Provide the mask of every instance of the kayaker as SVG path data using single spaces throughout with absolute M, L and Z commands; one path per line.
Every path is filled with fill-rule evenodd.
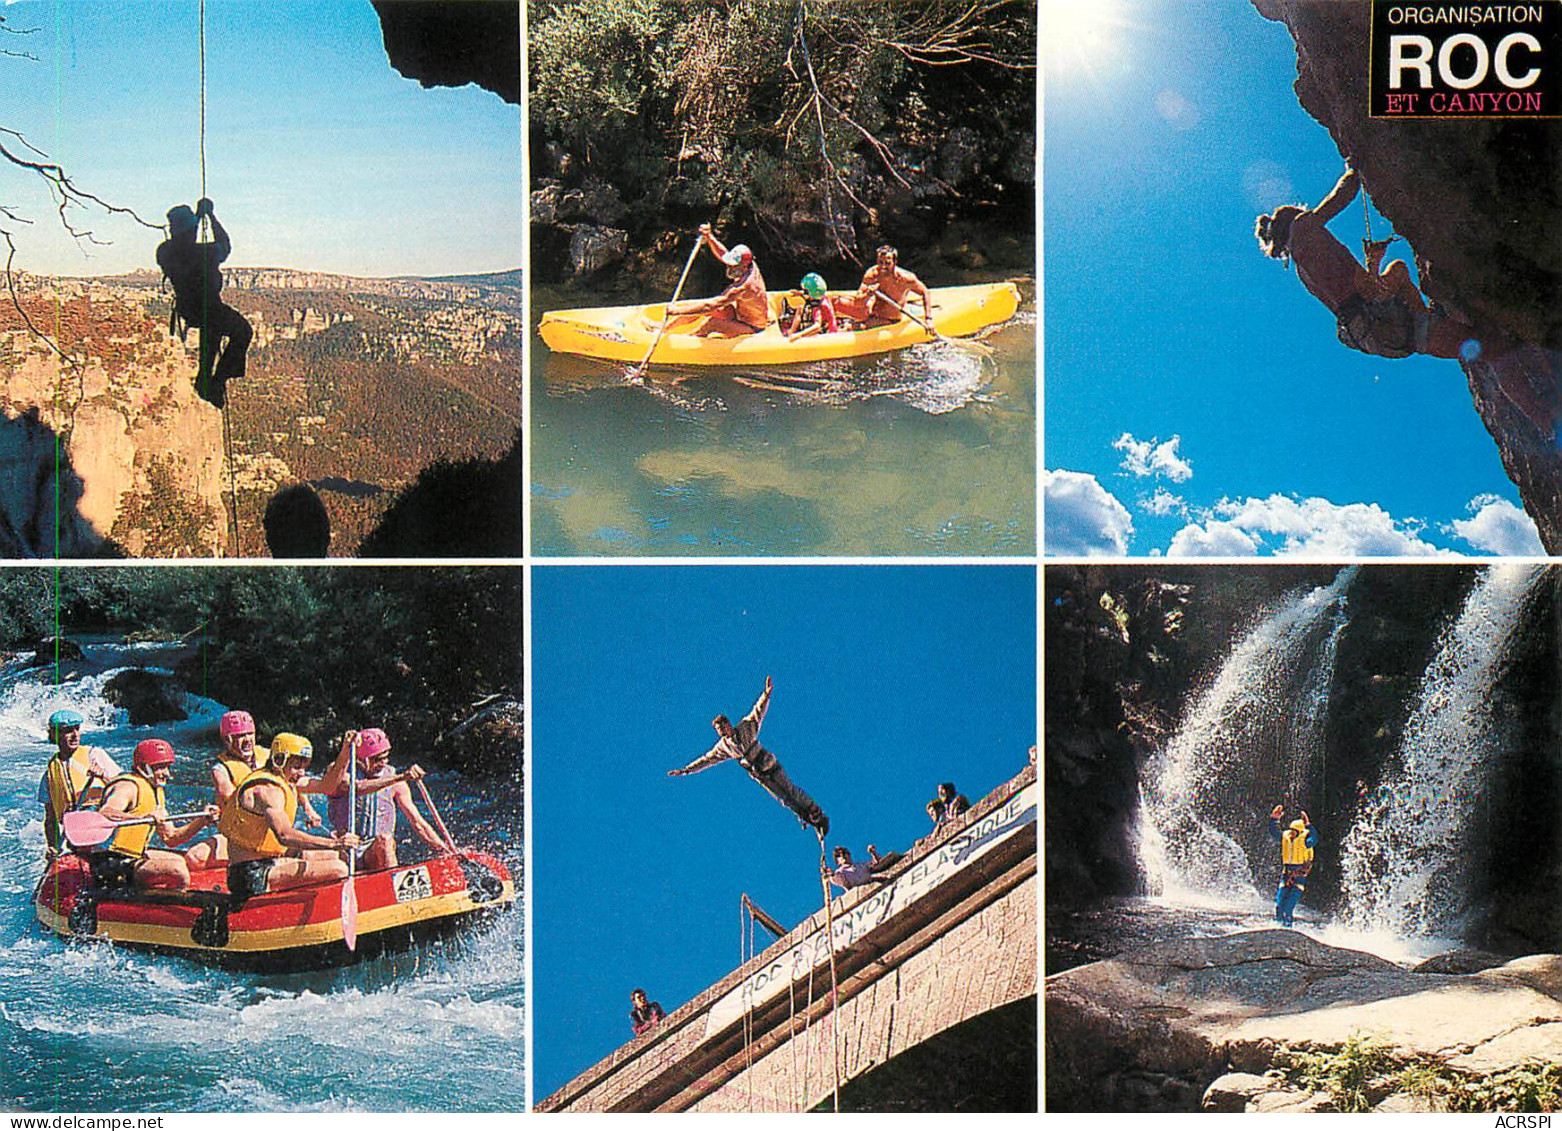
M 632 991 L 631 998 L 632 1008 L 630 1014 L 631 1025 L 635 1037 L 644 1034 L 665 1019 L 666 1013 L 658 1002 L 649 1002 L 645 991 L 639 987 Z
M 192 325 L 200 330 L 199 364 L 195 382 L 195 393 L 219 409 L 224 406 L 226 381 L 244 376 L 247 351 L 254 332 L 245 317 L 219 298 L 223 283 L 220 265 L 231 253 L 231 240 L 215 215 L 212 201 L 202 197 L 193 211 L 186 205 L 177 205 L 167 213 L 169 238 L 156 249 L 156 261 L 176 293 L 169 329 L 183 336 Z M 212 242 L 198 243 L 199 218 L 205 216 L 211 224 Z
M 234 794 L 234 812 L 227 820 L 230 862 L 227 871 L 228 890 L 235 896 L 248 897 L 310 884 L 346 879 L 349 871 L 342 854 L 357 847 L 360 839 L 349 833 L 327 838 L 310 834 L 294 827 L 298 801 L 297 784 L 308 767 L 308 759 L 287 748 L 278 747 L 268 768 L 256 770 L 246 777 Z
M 1314 857 L 1314 850 L 1319 838 L 1316 828 L 1312 827 L 1305 811 L 1300 812 L 1298 818 L 1283 830 L 1280 825 L 1284 812 L 1284 804 L 1277 804 L 1271 812 L 1269 830 L 1271 838 L 1280 843 L 1282 860 L 1281 876 L 1277 887 L 1275 918 L 1282 926 L 1293 927 L 1295 909 L 1304 892 Z
M 398 867 L 396 833 L 399 813 L 406 816 L 418 838 L 440 855 L 449 854 L 449 848 L 417 808 L 406 783 L 420 781 L 425 774 L 419 765 L 413 765 L 399 774 L 389 763 L 391 742 L 382 728 L 367 728 L 357 734 L 357 757 L 359 762 L 357 830 L 363 843 L 359 856 L 361 866 L 367 870 Z M 330 792 L 328 811 L 333 828 L 339 831 L 349 829 L 351 822 L 348 795 L 348 779 L 343 775 Z
M 60 709 L 51 714 L 47 722 L 49 739 L 58 746 L 41 779 L 37 796 L 44 808 L 47 851 L 53 855 L 61 850 L 60 822 L 66 812 L 98 803 L 102 797 L 105 783 L 121 774 L 119 766 L 101 749 L 80 743 L 84 717 L 73 709 Z
M 929 290 L 915 274 L 898 266 L 898 250 L 890 245 L 882 245 L 876 251 L 875 264 L 864 274 L 861 285 L 855 294 L 841 297 L 835 304 L 836 313 L 839 317 L 850 318 L 857 329 L 867 329 L 894 323 L 906 317 L 899 308 L 907 307 L 907 295 L 914 295 L 921 301 L 923 321 L 932 326 L 931 299 Z
M 772 680 L 767 675 L 764 689 L 748 715 L 734 727 L 726 715 L 717 715 L 711 723 L 720 737 L 710 750 L 682 768 L 668 771 L 669 777 L 696 773 L 727 760 L 737 760 L 754 780 L 791 811 L 805 824 L 817 830 L 820 835 L 828 835 L 829 821 L 817 804 L 788 778 L 775 755 L 758 743 L 758 736 L 773 688 Z
M 736 337 L 763 331 L 770 324 L 770 307 L 764 279 L 750 249 L 745 244 L 738 244 L 729 249 L 714 236 L 711 224 L 700 225 L 699 233 L 709 249 L 725 266 L 730 285 L 715 298 L 680 302 L 669 307 L 670 315 L 709 315 L 693 333 L 697 336 Z
M 799 293 L 803 300 L 793 313 L 784 335 L 789 339 L 821 333 L 832 333 L 837 331 L 838 325 L 833 303 L 827 292 L 827 284 L 819 273 L 809 273 L 801 279 Z
M 199 816 L 177 827 L 168 820 L 164 790 L 170 779 L 176 756 L 168 741 L 153 738 L 138 743 L 133 752 L 132 770 L 107 783 L 99 813 L 113 821 L 127 821 L 150 817 L 156 820 L 125 825 L 87 855 L 94 882 L 100 887 L 127 887 L 184 890 L 190 885 L 190 871 L 216 865 L 215 841 L 204 841 L 185 854 L 171 851 L 217 820 L 218 808 L 210 804 Z M 149 842 L 154 829 L 167 849 L 150 849 Z

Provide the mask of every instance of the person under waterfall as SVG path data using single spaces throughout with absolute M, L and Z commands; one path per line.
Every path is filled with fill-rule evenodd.
M 224 406 L 226 382 L 244 376 L 247 352 L 254 333 L 243 315 L 220 300 L 223 281 L 220 265 L 231 254 L 231 240 L 214 213 L 212 201 L 202 197 L 193 211 L 186 205 L 177 205 L 167 213 L 169 236 L 156 250 L 156 261 L 174 290 L 175 300 L 169 330 L 184 339 L 190 326 L 200 329 L 199 364 L 194 384 L 198 396 L 220 409 Z M 197 238 L 202 216 L 210 221 L 212 242 L 200 243 Z
M 720 737 L 711 749 L 682 768 L 668 771 L 668 776 L 681 776 L 696 773 L 728 760 L 737 760 L 753 779 L 808 826 L 814 828 L 822 836 L 828 835 L 829 825 L 828 819 L 817 804 L 788 778 L 775 755 L 758 743 L 758 736 L 774 685 L 767 675 L 763 691 L 751 710 L 735 727 L 726 715 L 717 715 L 711 723 Z
M 1312 827 L 1305 811 L 1300 811 L 1297 818 L 1282 830 L 1281 823 L 1285 810 L 1284 804 L 1277 804 L 1271 812 L 1269 826 L 1270 836 L 1281 844 L 1281 875 L 1276 894 L 1275 916 L 1278 922 L 1285 927 L 1294 927 L 1294 911 L 1305 889 L 1307 878 L 1311 869 L 1318 837 L 1317 829 Z

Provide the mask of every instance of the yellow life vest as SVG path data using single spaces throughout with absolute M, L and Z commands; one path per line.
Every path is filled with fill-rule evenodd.
M 1314 857 L 1314 850 L 1306 845 L 1307 830 L 1290 827 L 1283 832 L 1281 837 L 1282 861 L 1284 865 L 1297 865 L 1311 863 Z
M 228 816 L 228 826 L 225 833 L 230 843 L 259 856 L 279 857 L 285 854 L 287 850 L 277 837 L 265 815 L 246 810 L 239 803 L 243 795 L 259 785 L 267 784 L 279 787 L 283 791 L 286 822 L 291 827 L 297 811 L 298 797 L 295 787 L 283 778 L 269 771 L 257 770 L 247 777 L 232 799 L 232 812 Z
M 236 804 L 238 787 L 242 785 L 248 777 L 265 767 L 269 758 L 269 749 L 256 745 L 255 750 L 256 763 L 254 767 L 226 753 L 219 755 L 212 764 L 222 766 L 227 772 L 235 788 L 226 801 L 220 804 L 217 831 L 224 836 L 231 836 L 230 829 Z
M 123 816 L 134 818 L 148 816 L 165 804 L 163 788 L 135 771 L 114 778 L 105 788 L 105 796 L 123 782 L 133 783 L 137 790 L 137 797 L 132 807 L 124 811 Z M 110 851 L 139 860 L 146 855 L 147 846 L 155 826 L 149 823 L 121 827 L 103 846 L 101 851 Z
M 88 746 L 79 746 L 67 760 L 56 756 L 50 760 L 46 772 L 50 814 L 55 819 L 83 804 L 101 798 L 102 782 L 89 790 L 89 783 L 94 775 L 91 768 L 91 759 L 96 750 Z

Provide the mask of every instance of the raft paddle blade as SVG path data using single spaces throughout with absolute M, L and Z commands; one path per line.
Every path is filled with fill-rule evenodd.
M 357 919 L 358 907 L 355 886 L 355 877 L 350 876 L 343 884 L 341 906 L 341 916 L 344 941 L 349 951 L 355 951 L 357 938 Z

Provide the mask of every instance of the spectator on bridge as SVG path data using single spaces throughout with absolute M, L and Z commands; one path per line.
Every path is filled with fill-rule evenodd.
M 898 854 L 893 853 L 882 857 L 871 843 L 868 847 L 869 861 L 854 861 L 848 848 L 838 845 L 834 850 L 835 870 L 825 872 L 830 881 L 846 891 L 876 879 L 872 874 L 898 859 Z
M 958 792 L 953 782 L 943 782 L 938 787 L 938 799 L 942 806 L 942 815 L 938 823 L 940 827 L 953 822 L 971 808 L 971 804 L 966 796 Z
M 658 1002 L 648 1002 L 646 991 L 637 987 L 631 994 L 632 1008 L 630 1014 L 631 1025 L 635 1036 L 643 1035 L 666 1018 L 665 1012 Z
M 944 803 L 936 797 L 927 803 L 926 811 L 932 822 L 934 831 L 940 828 L 944 822 Z

